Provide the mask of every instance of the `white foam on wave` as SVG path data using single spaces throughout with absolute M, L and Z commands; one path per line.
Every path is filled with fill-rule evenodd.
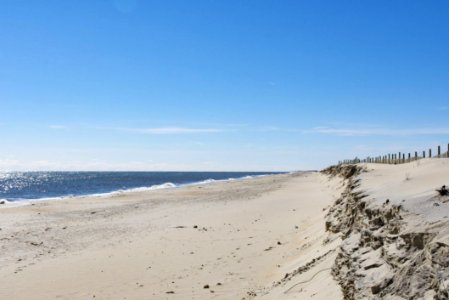
M 68 196 L 54 197 L 50 197 L 34 199 L 18 199 L 12 200 L 0 199 L 0 203 L 4 200 L 4 204 L 0 204 L 0 207 L 0 208 L 5 207 L 14 207 L 27 205 L 32 204 L 36 202 L 47 201 L 52 201 L 68 199 L 76 197 L 73 195 L 66 195 Z M 81 197 L 83 196 L 78 196 Z
M 107 197 L 126 193 L 141 192 L 162 189 L 173 188 L 178 187 L 176 184 L 169 182 L 157 185 L 153 185 L 149 187 L 130 188 L 130 189 L 119 190 L 105 193 L 101 193 L 75 196 L 76 195 L 69 195 L 57 197 L 50 197 L 35 199 L 17 199 L 13 201 L 5 199 L 0 199 L 0 203 L 4 202 L 0 204 L 0 208 L 5 207 L 12 207 L 28 205 L 34 203 L 34 202 L 47 201 L 64 200 L 74 198 L 79 198 L 102 197 Z
M 120 194 L 138 192 L 142 192 L 161 189 L 175 188 L 179 186 L 175 184 L 170 182 L 167 182 L 162 184 L 154 185 L 147 187 L 141 187 L 125 189 L 104 193 L 92 194 L 87 195 L 79 196 L 84 198 L 89 197 L 106 197 Z
M 30 203 L 31 202 L 21 201 L 11 201 L 4 199 L 0 199 L 0 209 L 3 208 L 15 207 L 20 206 L 26 205 Z
M 123 192 L 138 192 L 154 190 L 163 189 L 179 187 L 175 184 L 170 182 L 167 182 L 165 183 L 148 187 L 144 187 L 134 188 L 123 190 Z
M 196 185 L 200 185 L 207 184 L 219 181 L 221 180 L 208 179 L 206 180 L 200 181 L 192 184 Z
M 262 175 L 250 175 L 242 177 L 235 178 L 219 179 L 209 179 L 201 181 L 188 184 L 180 185 L 181 187 L 184 186 L 192 186 L 208 184 L 212 183 L 225 182 L 241 180 L 245 180 L 252 179 L 260 177 L 269 176 L 269 174 L 264 174 Z
M 0 204 L 4 205 L 9 203 L 11 202 L 5 199 L 0 199 Z

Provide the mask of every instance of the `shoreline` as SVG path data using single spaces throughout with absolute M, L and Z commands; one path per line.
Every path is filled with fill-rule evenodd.
M 123 195 L 135 193 L 148 192 L 164 189 L 175 189 L 193 186 L 199 186 L 223 182 L 248 180 L 268 176 L 274 176 L 279 175 L 301 173 L 307 171 L 293 171 L 291 172 L 280 172 L 257 175 L 249 175 L 241 177 L 224 179 L 208 179 L 196 182 L 177 184 L 171 182 L 167 182 L 160 184 L 156 184 L 146 187 L 145 186 L 126 189 L 120 189 L 109 192 L 88 194 L 76 195 L 67 195 L 61 196 L 26 199 L 15 199 L 13 200 L 4 198 L 0 198 L 0 205 L 0 209 L 28 205 L 35 203 L 49 201 L 74 200 L 86 198 L 104 198 L 113 197 L 117 195 Z

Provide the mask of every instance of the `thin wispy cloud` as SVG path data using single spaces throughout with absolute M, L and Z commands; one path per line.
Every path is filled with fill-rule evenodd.
M 118 130 L 129 132 L 142 134 L 159 135 L 169 135 L 190 134 L 213 133 L 224 132 L 226 130 L 215 128 L 198 128 L 178 127 L 160 127 L 156 128 L 121 128 Z
M 306 130 L 302 130 L 303 133 L 309 133 L 324 134 L 340 136 L 408 136 L 431 135 L 445 135 L 449 134 L 449 128 L 415 128 L 399 129 L 377 128 L 344 128 L 322 127 L 316 127 L 311 129 Z
M 67 126 L 63 125 L 56 124 L 54 125 L 49 125 L 48 128 L 57 130 L 66 129 L 67 129 Z

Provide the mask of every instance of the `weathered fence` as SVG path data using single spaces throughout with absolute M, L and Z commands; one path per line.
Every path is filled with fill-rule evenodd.
M 449 143 L 447 146 L 447 151 L 444 153 L 441 152 L 441 146 L 437 146 L 437 150 L 435 155 L 432 155 L 432 148 L 429 148 L 428 151 L 422 151 L 422 155 L 419 155 L 418 151 L 413 152 L 415 153 L 409 152 L 408 154 L 400 152 L 396 153 L 391 153 L 379 156 L 372 157 L 368 157 L 364 159 L 357 158 L 339 161 L 339 164 L 346 164 L 369 163 L 396 164 L 407 163 L 428 157 L 429 158 L 441 158 L 445 157 L 449 158 Z

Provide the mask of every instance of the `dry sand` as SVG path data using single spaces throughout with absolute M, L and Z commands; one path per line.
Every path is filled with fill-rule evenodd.
M 326 173 L 336 175 L 346 175 L 344 180 L 345 190 L 328 214 L 326 226 L 331 231 L 341 235 L 343 239 L 342 245 L 333 268 L 333 274 L 340 282 L 345 299 L 449 299 L 449 196 L 440 196 L 436 189 L 449 184 L 449 158 L 434 158 L 398 165 L 363 164 L 357 166 L 336 167 L 329 169 Z M 355 171 L 354 176 L 348 176 Z
M 124 193 L 108 197 L 85 198 L 40 202 L 25 206 L 0 208 L 0 299 L 294 299 L 449 299 L 449 196 L 439 196 L 436 189 L 449 182 L 449 159 L 426 159 L 402 165 L 360 164 L 356 166 L 335 166 L 320 173 L 308 172 L 145 192 Z
M 255 297 L 265 299 L 342 299 L 340 288 L 330 275 L 340 242 L 339 236 L 326 234 L 324 225 L 325 211 L 340 195 L 339 179 L 329 180 L 327 176 L 319 173 L 308 172 L 296 174 L 270 176 L 246 180 L 215 183 L 199 186 L 121 194 L 108 197 L 85 198 L 40 202 L 25 206 L 0 209 L 0 299 L 251 299 Z

